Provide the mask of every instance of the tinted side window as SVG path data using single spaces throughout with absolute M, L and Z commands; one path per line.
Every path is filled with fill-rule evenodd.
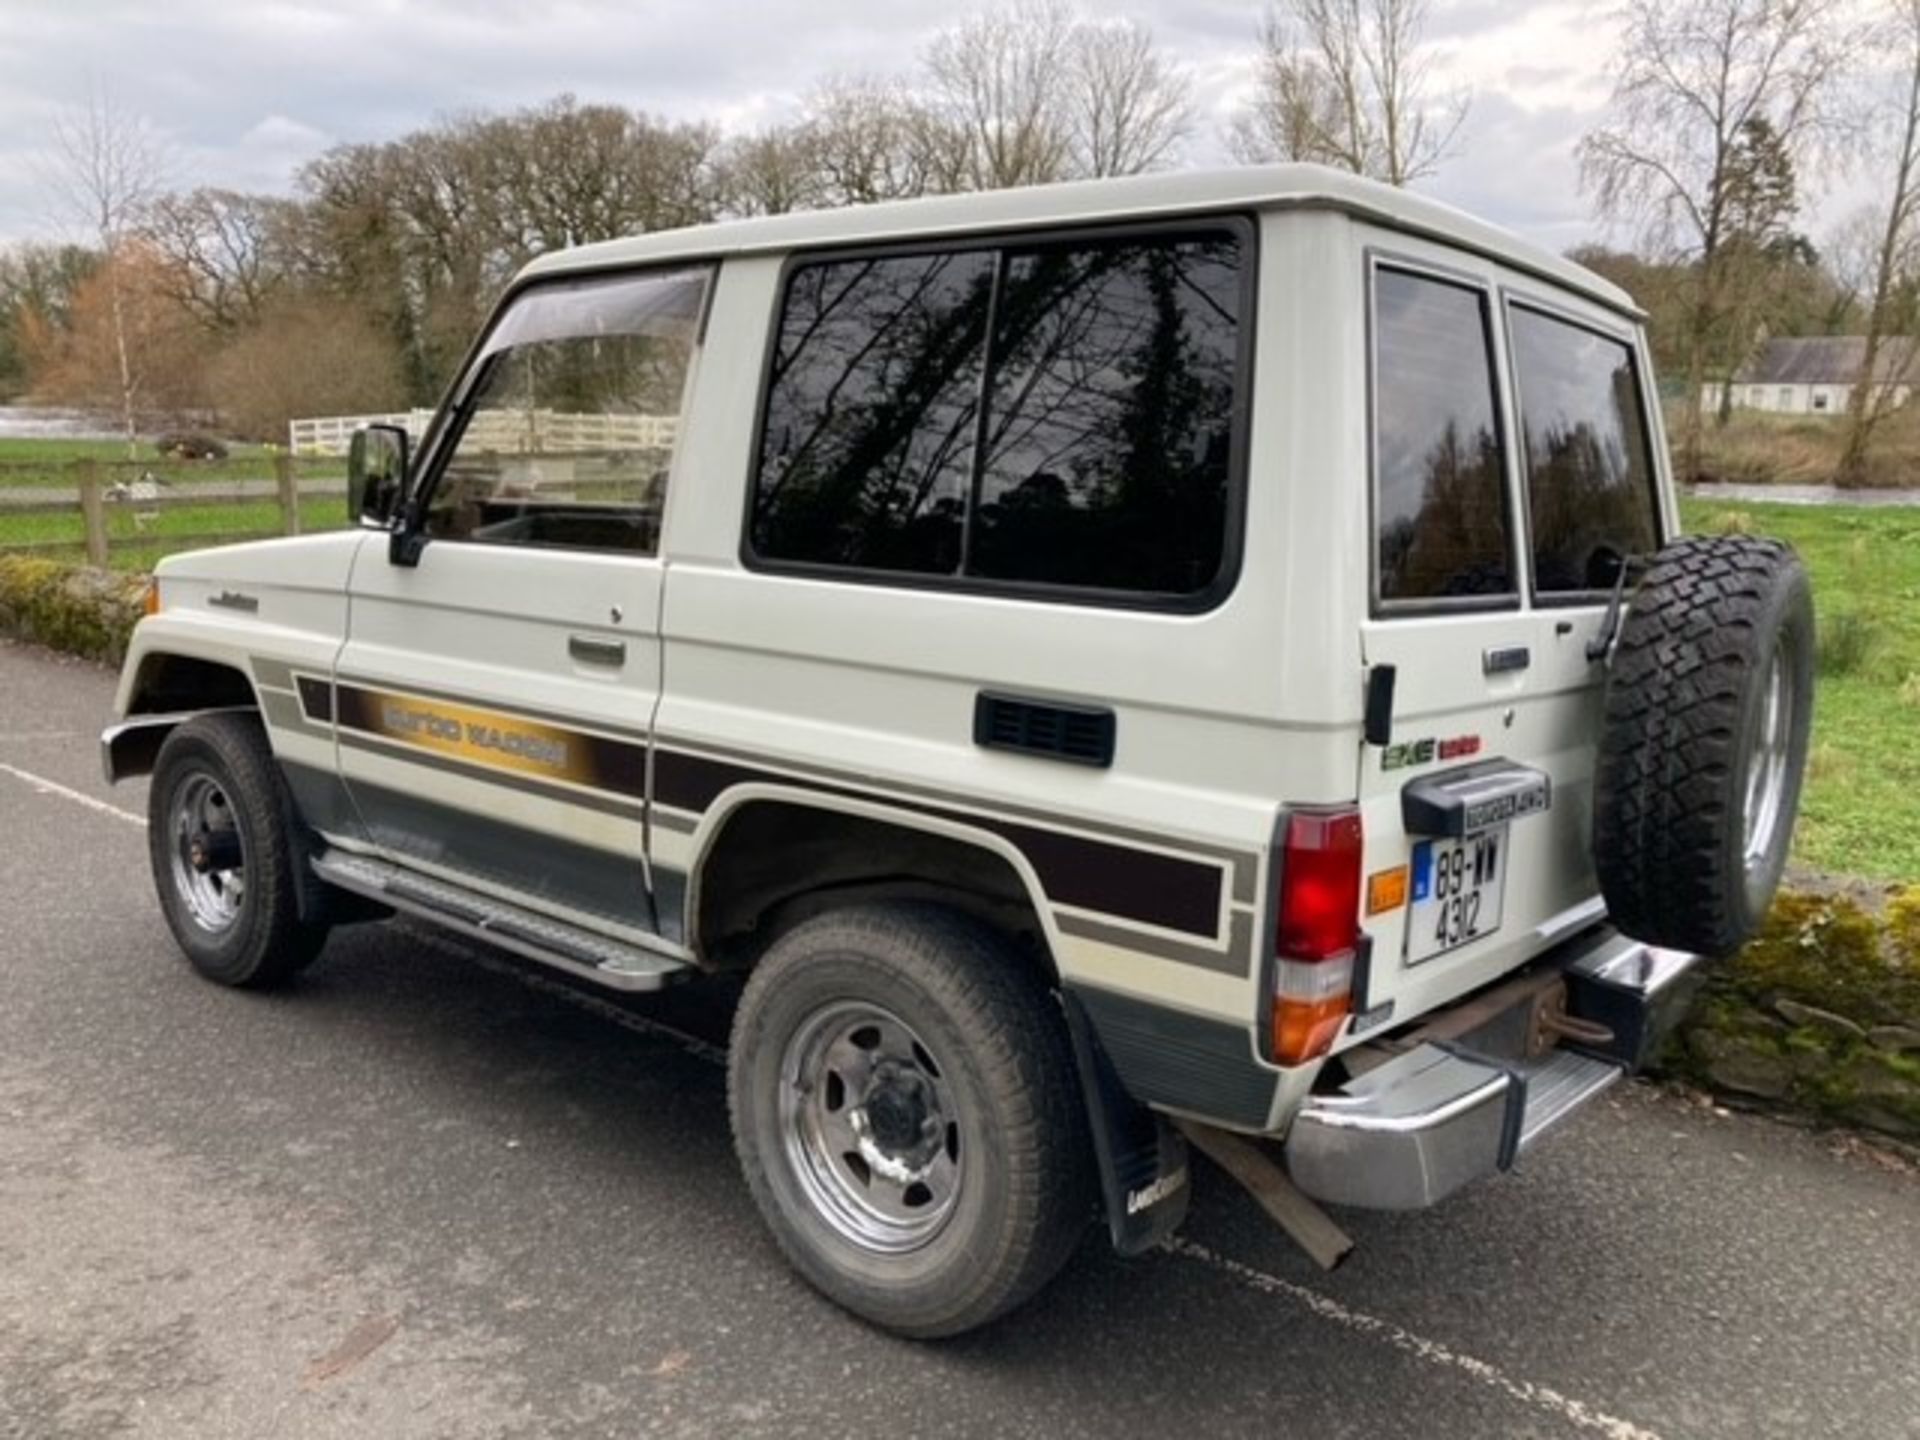
M 1220 572 L 1226 534 L 1240 292 L 1239 245 L 1229 237 L 1147 239 L 1009 253 L 996 312 L 986 439 L 966 570 L 983 578 L 1187 596 L 1206 589 Z
M 1649 447 L 1632 349 L 1625 343 L 1521 306 L 1510 307 L 1514 367 L 1518 380 L 1533 546 L 1534 582 L 1539 593 L 1583 592 L 1611 587 L 1625 556 L 1657 548 L 1658 535 Z
M 1374 413 L 1376 561 L 1380 599 L 1402 601 L 1514 594 L 1504 493 L 1503 466 L 1486 298 L 1476 289 L 1382 267 L 1374 277 L 1375 373 Z
M 815 264 L 796 270 L 788 286 L 774 353 L 752 519 L 752 548 L 763 558 L 910 572 L 952 574 L 959 566 L 962 523 L 976 438 L 976 416 L 994 259 L 989 251 Z

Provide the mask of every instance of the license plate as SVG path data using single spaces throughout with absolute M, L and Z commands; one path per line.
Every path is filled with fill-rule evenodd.
M 1418 963 L 1467 944 L 1496 931 L 1501 925 L 1509 828 L 1503 826 L 1463 838 L 1423 841 L 1414 847 L 1410 869 L 1410 900 L 1407 937 L 1407 963 Z

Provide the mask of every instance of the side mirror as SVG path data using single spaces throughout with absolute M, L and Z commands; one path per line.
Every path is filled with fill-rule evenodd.
M 349 452 L 347 506 L 350 519 L 357 523 L 372 523 L 383 527 L 391 524 L 404 488 L 408 458 L 408 435 L 402 427 L 377 424 L 358 428 L 352 438 Z

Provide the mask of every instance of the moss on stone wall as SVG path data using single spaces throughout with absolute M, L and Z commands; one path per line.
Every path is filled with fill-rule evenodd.
M 1920 884 L 1895 891 L 1881 907 L 1848 896 L 1794 891 L 1781 893 L 1760 936 L 1739 954 L 1710 968 L 1703 990 L 1663 1058 L 1662 1067 L 1709 1089 L 1755 1102 L 1797 1109 L 1832 1122 L 1868 1128 L 1909 1139 L 1920 1138 Z
M 113 662 L 123 657 L 131 630 L 141 616 L 145 578 L 27 557 L 0 556 L 0 632 L 81 656 Z

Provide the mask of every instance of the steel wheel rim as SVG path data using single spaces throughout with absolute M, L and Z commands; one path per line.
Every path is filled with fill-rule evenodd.
M 169 804 L 166 824 L 173 882 L 176 892 L 197 926 L 214 935 L 230 929 L 238 919 L 245 899 L 245 846 L 232 806 L 221 784 L 208 774 L 195 772 L 175 787 Z M 238 848 L 239 862 L 226 867 L 202 866 L 195 861 L 196 843 L 209 836 L 228 841 Z
M 1776 645 L 1763 682 L 1764 697 L 1760 728 L 1748 760 L 1744 807 L 1744 862 L 1750 871 L 1765 865 L 1781 819 L 1788 774 L 1789 748 L 1793 725 L 1793 698 L 1789 684 L 1789 670 L 1782 647 Z
M 921 1248 L 937 1236 L 950 1219 L 966 1176 L 958 1112 L 943 1068 L 913 1029 L 887 1008 L 870 1002 L 842 1001 L 817 1009 L 795 1032 L 784 1049 L 780 1073 L 779 1118 L 786 1160 L 816 1214 L 843 1240 L 873 1253 L 898 1254 Z

